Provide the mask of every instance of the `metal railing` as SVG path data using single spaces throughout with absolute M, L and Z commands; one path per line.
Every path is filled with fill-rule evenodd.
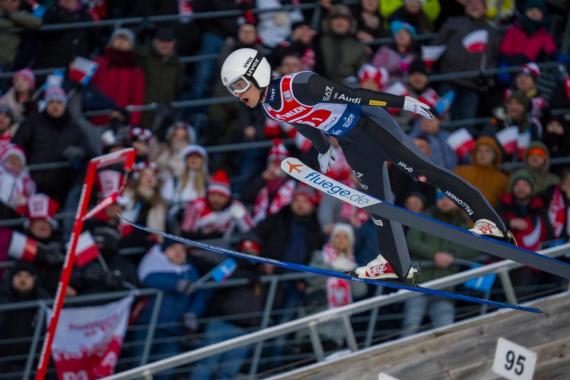
M 318 326 L 331 321 L 341 321 L 349 349 L 353 352 L 358 349 L 350 321 L 350 317 L 356 314 L 374 310 L 380 307 L 404 301 L 409 298 L 418 295 L 412 292 L 401 290 L 387 295 L 382 295 L 367 299 L 345 306 L 325 311 L 289 322 L 218 343 L 116 374 L 106 379 L 113 380 L 123 380 L 139 378 L 152 379 L 152 375 L 161 371 L 184 365 L 237 348 L 257 344 L 261 344 L 267 340 L 302 330 L 309 330 L 312 347 L 317 361 L 321 362 L 325 359 L 323 347 L 317 330 Z M 506 293 L 507 301 L 514 304 L 518 303 L 509 274 L 511 270 L 524 266 L 509 260 L 505 260 L 424 283 L 422 286 L 437 289 L 448 288 L 462 283 L 470 279 L 476 278 L 496 272 Z M 570 244 L 544 250 L 539 253 L 552 257 L 556 257 L 570 253 Z

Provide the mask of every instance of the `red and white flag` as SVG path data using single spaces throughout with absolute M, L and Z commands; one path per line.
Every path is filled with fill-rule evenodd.
M 385 92 L 391 94 L 401 96 L 408 96 L 409 92 L 405 85 L 398 81 L 396 82 L 395 82 L 387 88 L 386 88 Z
M 29 262 L 34 262 L 37 252 L 37 241 L 25 235 L 18 232 L 14 231 L 11 236 L 10 244 L 8 248 L 8 253 L 9 257 L 19 260 Z
M 61 312 L 57 332 L 54 338 L 52 349 L 52 354 L 59 380 L 77 379 L 86 380 L 97 379 L 112 375 L 121 352 L 121 348 L 127 327 L 133 297 L 128 297 L 119 301 L 100 306 L 63 309 Z M 51 309 L 47 314 L 48 325 L 52 314 Z
M 486 29 L 482 29 L 471 32 L 464 37 L 462 41 L 463 45 L 468 52 L 473 53 L 483 53 L 486 49 L 489 37 L 489 33 Z
M 294 139 L 295 141 L 295 145 L 300 151 L 304 153 L 308 152 L 311 148 L 312 146 L 312 142 L 301 134 L 301 133 L 297 132 Z
M 525 132 L 523 133 L 519 133 L 517 137 L 517 146 L 516 148 L 517 156 L 520 160 L 524 160 L 525 153 L 530 144 L 531 140 L 531 136 L 529 132 Z
M 76 264 L 80 267 L 85 265 L 94 260 L 99 254 L 99 250 L 91 234 L 87 231 L 84 231 L 79 237 L 76 250 Z
M 327 295 L 327 300 L 329 308 L 335 308 L 343 306 L 352 303 L 352 294 L 351 290 L 350 283 L 346 280 L 335 278 L 328 278 L 326 283 Z
M 432 69 L 431 68 L 439 59 L 443 54 L 447 48 L 446 45 L 436 45 L 432 46 L 422 46 L 421 51 L 422 59 L 428 68 Z
M 452 148 L 460 158 L 464 158 L 474 149 L 475 145 L 475 141 L 472 135 L 464 127 L 452 133 L 447 139 L 447 142 Z
M 506 153 L 510 155 L 516 152 L 517 146 L 518 134 L 519 136 L 518 127 L 516 126 L 512 126 L 504 129 L 496 133 L 496 137 Z
M 74 81 L 83 85 L 87 85 L 90 81 L 94 75 L 99 65 L 95 62 L 82 57 L 76 57 L 71 63 L 69 74 L 69 78 Z

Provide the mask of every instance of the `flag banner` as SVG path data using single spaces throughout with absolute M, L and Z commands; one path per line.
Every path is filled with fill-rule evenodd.
M 499 142 L 507 154 L 512 154 L 516 151 L 517 145 L 517 141 L 519 133 L 518 130 L 518 126 L 512 126 L 504 129 L 496 133 L 496 137 Z
M 475 145 L 475 140 L 466 128 L 461 128 L 453 133 L 447 138 L 447 142 L 454 150 L 459 157 L 463 158 L 467 156 L 474 149 Z
M 88 231 L 84 231 L 79 237 L 78 243 L 76 249 L 76 263 L 78 267 L 82 267 L 95 259 L 99 254 L 99 250 L 91 234 Z
M 350 284 L 347 280 L 336 278 L 327 278 L 326 283 L 327 296 L 327 300 L 329 308 L 335 308 L 343 306 L 352 303 L 352 294 Z
M 422 59 L 428 68 L 431 68 L 437 61 L 442 56 L 446 49 L 446 45 L 436 45 L 432 46 L 422 46 L 421 51 Z
M 230 258 L 223 261 L 223 262 L 213 269 L 212 274 L 212 278 L 214 281 L 219 283 L 222 282 L 231 276 L 237 267 L 236 261 Z
M 90 81 L 94 75 L 98 67 L 97 63 L 88 59 L 81 57 L 76 57 L 72 62 L 70 66 L 69 77 L 72 80 L 83 85 L 87 85 Z
M 388 87 L 385 91 L 386 92 L 390 94 L 401 96 L 405 96 L 409 95 L 409 91 L 407 89 L 401 82 L 397 81 Z
M 465 36 L 462 41 L 463 45 L 468 52 L 473 53 L 483 53 L 486 49 L 489 37 L 489 31 L 482 29 L 481 30 L 477 30 L 470 33 Z
M 100 306 L 63 309 L 61 313 L 58 328 L 53 341 L 52 352 L 57 374 L 59 380 L 77 379 L 86 380 L 97 379 L 112 375 L 116 364 L 120 355 L 122 343 L 126 332 L 133 297 L 128 297 L 119 301 Z M 47 317 L 48 325 L 53 311 L 49 310 Z

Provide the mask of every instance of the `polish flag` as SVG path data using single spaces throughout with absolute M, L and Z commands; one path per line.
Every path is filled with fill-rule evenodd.
M 87 85 L 90 81 L 94 75 L 99 65 L 95 62 L 82 57 L 76 57 L 72 62 L 70 68 L 69 75 L 70 79 L 82 85 Z
M 308 152 L 311 149 L 312 145 L 312 141 L 304 137 L 301 133 L 297 132 L 295 136 L 295 144 L 298 149 L 302 152 L 304 153 Z
M 518 134 L 517 141 L 517 145 L 516 149 L 517 155 L 520 160 L 524 160 L 525 151 L 529 146 L 531 141 L 531 137 L 530 132 L 526 131 L 527 132 Z
M 439 59 L 442 56 L 446 49 L 446 45 L 435 45 L 433 46 L 422 46 L 421 51 L 422 59 L 428 68 L 431 69 L 432 67 Z
M 25 235 L 17 232 L 13 232 L 8 249 L 8 255 L 12 258 L 23 261 L 30 262 L 34 261 L 37 253 L 37 241 L 28 237 Z
M 517 141 L 519 136 L 518 127 L 513 125 L 512 127 L 508 127 L 500 131 L 496 135 L 497 139 L 507 154 L 512 154 L 516 152 L 517 146 Z
M 462 158 L 466 157 L 474 148 L 475 144 L 475 140 L 466 128 L 461 128 L 453 133 L 447 138 L 447 142 L 449 146 L 451 146 L 458 156 Z
M 387 93 L 400 96 L 407 96 L 409 95 L 409 91 L 407 89 L 401 82 L 397 81 L 388 87 L 385 91 Z
M 281 129 L 280 126 L 279 121 L 270 118 L 266 118 L 265 120 L 264 127 L 264 134 L 266 138 L 271 139 L 280 137 L 281 133 Z
M 326 282 L 327 298 L 327 302 L 330 309 L 339 307 L 344 306 L 352 302 L 352 294 L 350 284 L 349 282 L 343 279 L 333 278 L 328 278 Z
M 89 263 L 95 259 L 99 254 L 99 250 L 91 234 L 87 230 L 79 236 L 78 243 L 76 251 L 76 262 L 79 267 L 81 267 Z
M 463 45 L 468 52 L 473 53 L 483 53 L 486 49 L 489 37 L 489 31 L 482 29 L 481 30 L 477 30 L 470 33 L 464 37 L 462 41 Z
M 436 91 L 431 88 L 429 88 L 419 95 L 418 100 L 419 100 L 427 104 L 431 107 L 435 107 L 436 104 L 439 98 L 439 96 Z

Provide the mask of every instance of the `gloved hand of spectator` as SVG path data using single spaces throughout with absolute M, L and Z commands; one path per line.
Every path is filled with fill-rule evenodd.
M 62 264 L 65 258 L 65 256 L 62 245 L 57 242 L 51 242 L 46 244 L 38 243 L 37 248 L 37 260 L 45 263 L 49 265 L 55 265 Z
M 120 237 L 121 239 L 120 232 L 115 228 L 106 226 L 104 227 L 99 227 L 95 228 L 92 234 L 95 242 L 97 246 L 102 253 L 106 255 L 112 255 L 118 253 L 119 243 Z
M 90 281 L 98 281 L 105 280 L 105 274 L 100 264 L 96 261 L 88 264 L 84 267 L 83 276 L 85 280 Z
M 406 96 L 404 100 L 403 109 L 407 111 L 412 112 L 430 120 L 434 119 L 434 116 L 429 105 L 422 102 L 410 96 Z
M 332 145 L 330 145 L 328 150 L 324 154 L 320 154 L 319 152 L 318 159 L 320 170 L 323 174 L 326 174 L 336 160 L 336 153 Z
M 70 145 L 64 149 L 62 153 L 62 157 L 66 159 L 74 170 L 78 170 L 81 166 L 81 162 L 85 156 L 85 152 L 83 148 L 76 146 Z
M 185 327 L 191 331 L 195 331 L 197 330 L 199 326 L 197 314 L 190 312 L 183 315 L 183 323 Z

